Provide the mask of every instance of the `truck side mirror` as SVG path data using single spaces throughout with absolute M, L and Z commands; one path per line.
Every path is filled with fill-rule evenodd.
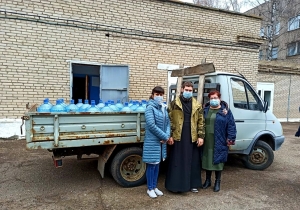
M 264 107 L 263 111 L 265 114 L 268 110 L 268 101 L 265 101 L 264 103 Z

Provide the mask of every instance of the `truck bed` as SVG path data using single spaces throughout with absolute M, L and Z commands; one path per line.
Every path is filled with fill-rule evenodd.
M 40 113 L 29 111 L 24 115 L 27 146 L 28 149 L 49 149 L 49 150 L 61 148 L 79 147 L 118 144 L 139 143 L 144 141 L 145 125 L 145 118 L 143 112 L 131 112 L 95 113 L 84 112 L 68 113 L 65 112 L 61 113 Z

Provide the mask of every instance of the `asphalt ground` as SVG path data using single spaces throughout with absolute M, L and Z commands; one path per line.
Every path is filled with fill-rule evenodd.
M 300 123 L 283 123 L 284 133 L 286 139 L 280 150 L 276 151 L 273 164 L 267 169 L 263 171 L 256 171 L 247 169 L 235 158 L 226 163 L 222 178 L 220 192 L 213 192 L 213 188 L 199 190 L 199 194 L 190 192 L 179 194 L 171 193 L 164 189 L 165 172 L 163 164 L 159 178 L 159 187 L 166 195 L 153 199 L 149 198 L 146 192 L 146 185 L 133 188 L 123 188 L 116 183 L 107 171 L 103 180 L 97 170 L 97 161 L 93 160 L 78 161 L 75 157 L 66 157 L 63 161 L 63 167 L 56 169 L 53 165 L 51 153 L 45 150 L 26 150 L 25 140 L 0 140 L 0 210 L 29 209 L 57 210 L 90 209 L 166 209 L 226 209 L 230 210 L 251 209 L 262 209 L 266 210 L 277 209 L 300 209 L 300 138 L 294 136 Z M 204 172 L 201 176 L 204 180 Z

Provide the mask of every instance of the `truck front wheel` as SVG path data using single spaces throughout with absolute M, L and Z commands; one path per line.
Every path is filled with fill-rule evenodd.
M 266 142 L 259 140 L 258 140 L 250 154 L 247 156 L 245 158 L 243 162 L 246 167 L 250 169 L 257 170 L 263 170 L 269 167 L 272 163 L 274 159 L 274 154 L 272 149 Z
M 131 148 L 126 148 L 118 152 L 113 159 L 111 163 L 111 173 L 113 177 L 117 183 L 124 187 L 133 187 L 141 185 L 145 183 L 146 179 L 146 165 L 142 160 L 142 148 L 136 147 L 129 147 Z

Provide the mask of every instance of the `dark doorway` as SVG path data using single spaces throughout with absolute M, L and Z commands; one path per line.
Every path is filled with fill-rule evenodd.
M 83 99 L 83 104 L 85 99 L 89 100 L 89 103 L 91 103 L 91 100 L 95 100 L 96 103 L 98 103 L 100 96 L 100 83 L 99 78 L 100 70 L 100 66 L 96 65 L 74 64 L 72 64 L 73 83 L 72 84 L 72 99 L 74 99 L 76 104 L 78 101 L 78 99 Z
M 85 82 L 86 78 L 84 77 L 75 77 L 74 75 L 73 80 L 73 86 L 72 91 L 73 95 L 72 99 L 73 98 L 75 102 L 75 105 L 78 101 L 78 99 L 82 99 L 84 103 L 85 95 Z

